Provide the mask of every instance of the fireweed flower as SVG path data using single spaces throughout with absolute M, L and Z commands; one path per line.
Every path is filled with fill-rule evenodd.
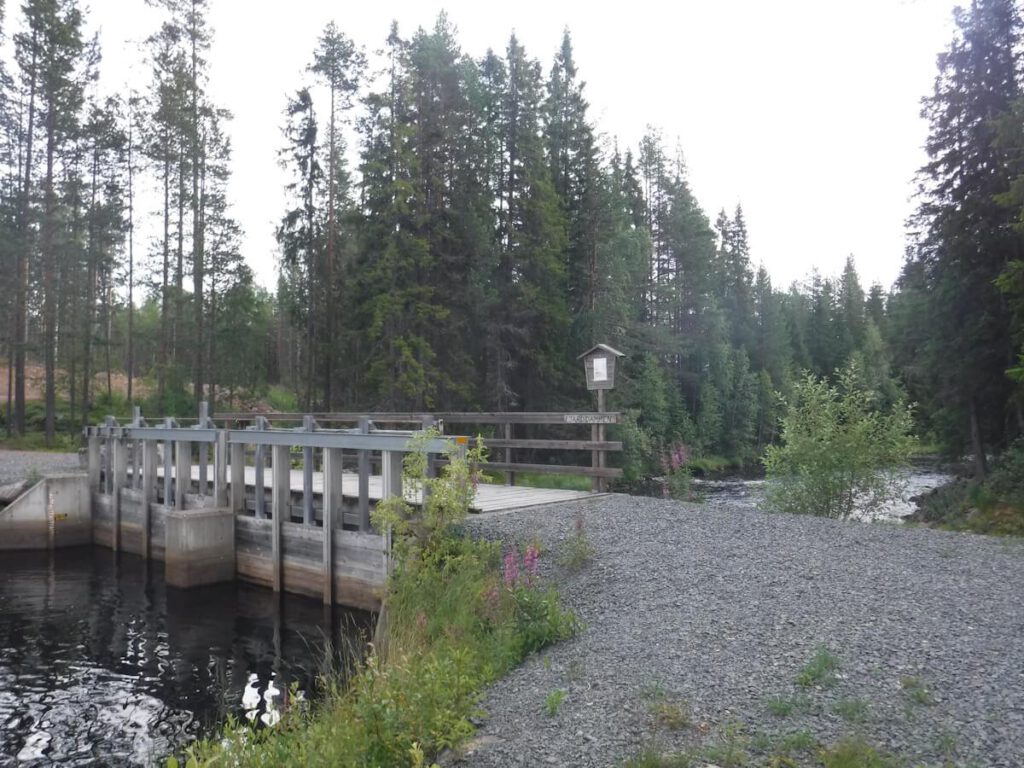
M 505 555 L 504 562 L 504 582 L 507 587 L 512 589 L 519 577 L 518 556 L 514 550 L 509 552 Z
M 523 562 L 526 573 L 527 584 L 532 583 L 533 579 L 537 574 L 539 553 L 535 545 L 530 544 L 525 553 Z

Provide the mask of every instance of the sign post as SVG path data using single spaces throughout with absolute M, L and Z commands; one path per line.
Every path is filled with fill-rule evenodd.
M 616 361 L 625 354 L 605 344 L 597 344 L 576 358 L 583 359 L 584 363 L 588 389 L 597 391 L 597 413 L 604 413 L 606 409 L 605 392 L 615 387 Z M 595 469 L 604 467 L 606 462 L 606 451 L 596 446 L 592 451 L 592 465 Z M 591 439 L 595 443 L 603 443 L 605 439 L 604 423 L 593 423 Z M 605 489 L 605 478 L 595 475 L 592 479 L 592 490 L 602 493 Z

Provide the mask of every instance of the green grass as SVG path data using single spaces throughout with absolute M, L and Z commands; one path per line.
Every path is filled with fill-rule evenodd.
M 739 468 L 739 464 L 733 460 L 722 456 L 710 455 L 692 457 L 687 465 L 695 475 L 705 475 L 722 472 L 729 469 Z
M 818 686 L 827 688 L 833 686 L 836 682 L 835 672 L 839 669 L 839 659 L 826 646 L 819 646 L 811 659 L 798 674 L 795 682 L 800 686 L 806 688 Z
M 295 393 L 281 386 L 275 385 L 268 388 L 265 398 L 270 407 L 276 412 L 289 413 L 294 413 L 299 410 L 298 403 L 298 398 Z
M 868 719 L 869 711 L 869 706 L 866 701 L 858 699 L 841 699 L 835 705 L 833 711 L 849 723 L 862 723 Z
M 559 558 L 559 563 L 564 567 L 573 572 L 580 570 L 593 559 L 595 553 L 586 532 L 584 520 L 582 513 L 577 513 L 574 524 L 574 531 L 565 542 Z
M 591 481 L 588 476 L 571 474 L 552 474 L 533 472 L 516 472 L 515 477 L 515 485 L 519 486 L 550 489 L 586 491 L 591 490 Z M 505 484 L 507 477 L 507 472 L 489 469 L 484 472 L 483 481 L 493 484 Z
M 545 703 L 545 711 L 549 717 L 554 717 L 558 714 L 567 695 L 566 691 L 562 689 L 557 689 L 552 691 L 547 695 Z
M 822 752 L 820 757 L 823 768 L 901 768 L 902 762 L 879 751 L 861 738 L 847 738 Z
M 930 691 L 920 677 L 914 676 L 907 676 L 900 679 L 901 687 L 909 702 L 921 706 L 929 706 L 935 703 Z
M 802 694 L 798 694 L 789 696 L 776 695 L 768 698 L 765 702 L 766 707 L 771 714 L 777 717 L 787 717 L 796 712 L 807 712 L 812 708 L 813 702 L 806 696 Z
M 44 432 L 31 432 L 26 435 L 0 439 L 0 449 L 6 450 L 52 452 L 64 453 L 77 451 L 81 444 L 81 438 L 73 434 L 59 433 L 54 436 L 54 440 L 50 445 L 46 444 Z

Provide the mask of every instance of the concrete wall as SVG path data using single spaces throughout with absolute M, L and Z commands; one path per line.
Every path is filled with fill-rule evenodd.
M 235 550 L 234 513 L 228 508 L 206 508 L 189 510 L 168 510 L 166 518 L 165 559 L 165 578 L 168 585 L 181 588 L 189 588 L 233 580 L 235 576 Z
M 12 503 L 0 511 L 0 550 L 43 549 L 81 545 L 92 542 L 92 519 L 87 478 L 85 474 L 69 474 L 45 478 L 25 492 Z

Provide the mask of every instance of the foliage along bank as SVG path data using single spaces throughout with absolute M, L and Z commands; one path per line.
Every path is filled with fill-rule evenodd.
M 230 720 L 221 734 L 185 749 L 184 765 L 233 766 L 293 765 L 314 766 L 422 766 L 443 749 L 459 746 L 471 735 L 482 688 L 541 647 L 573 635 L 577 626 L 575 617 L 561 609 L 557 592 L 539 579 L 537 546 L 503 552 L 500 543 L 474 540 L 458 532 L 458 523 L 467 514 L 479 474 L 469 463 L 481 459 L 480 449 L 471 449 L 468 456 L 450 455 L 451 462 L 438 478 L 426 479 L 425 453 L 408 453 L 405 465 L 406 482 L 427 489 L 427 502 L 420 514 L 399 497 L 381 504 L 375 512 L 375 525 L 391 526 L 396 540 L 396 566 L 388 586 L 375 643 L 366 661 L 358 664 L 349 680 L 323 679 L 323 698 L 313 704 L 295 697 L 275 726 L 255 729 Z M 174 768 L 182 762 L 172 757 L 167 764 Z

